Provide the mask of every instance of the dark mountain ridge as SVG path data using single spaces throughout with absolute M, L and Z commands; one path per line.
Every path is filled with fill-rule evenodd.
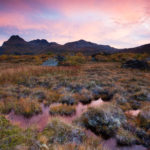
M 125 49 L 119 49 L 112 47 L 108 45 L 101 45 L 83 40 L 76 41 L 67 43 L 63 45 L 61 45 L 55 42 L 48 42 L 47 40 L 43 39 L 39 40 L 41 39 L 33 40 L 28 42 L 24 40 L 24 39 L 17 35 L 13 35 L 5 42 L 3 44 L 0 48 L 0 55 L 3 54 L 13 54 L 24 55 L 28 54 L 33 55 L 40 54 L 57 53 L 55 54 L 68 53 L 74 53 L 81 52 L 85 54 L 86 55 L 92 55 L 101 53 L 103 53 L 101 52 L 110 54 L 113 53 L 122 53 L 120 52 L 128 53 L 126 52 L 135 53 L 150 53 L 150 44 L 143 45 L 138 47 Z
M 138 47 L 132 48 L 123 49 L 118 52 L 132 53 L 149 53 L 150 55 L 150 44 L 146 44 Z
M 114 53 L 117 49 L 114 48 L 107 45 L 99 45 L 95 43 L 84 41 L 86 40 L 81 40 L 73 42 L 67 43 L 63 45 L 57 44 L 59 43 L 51 42 L 49 43 L 48 41 L 44 39 L 40 40 L 41 39 L 33 40 L 28 42 L 23 39 L 17 35 L 13 35 L 5 42 L 3 44 L 0 48 L 0 54 L 21 54 L 19 55 L 28 54 L 46 54 L 51 52 L 54 53 L 72 53 L 81 52 L 88 55 L 89 54 L 93 54 L 103 52 Z

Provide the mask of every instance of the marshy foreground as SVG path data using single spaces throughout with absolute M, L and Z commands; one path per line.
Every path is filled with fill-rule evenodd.
M 46 60 L 50 56 L 1 56 L 0 59 L 0 116 L 0 150 L 148 150 L 150 146 L 150 71 L 147 69 L 126 68 L 122 67 L 122 61 L 120 58 L 126 59 L 126 55 L 122 54 L 118 56 L 108 56 L 98 55 L 93 62 L 90 57 L 86 58 L 80 54 L 76 56 L 71 56 L 58 66 L 53 67 L 45 66 L 41 66 L 42 62 Z M 128 57 L 133 55 L 129 54 Z M 141 57 L 146 57 L 142 55 Z

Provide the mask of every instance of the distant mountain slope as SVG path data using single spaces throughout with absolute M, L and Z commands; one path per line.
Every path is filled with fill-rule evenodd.
M 54 42 L 49 43 L 48 41 L 43 39 L 42 40 L 36 39 L 38 40 L 33 40 L 28 42 L 23 39 L 17 35 L 13 35 L 7 41 L 3 43 L 2 47 L 0 47 L 0 54 L 46 54 L 50 52 L 57 53 L 63 53 L 68 52 L 72 53 L 81 52 L 88 55 L 89 54 L 93 54 L 102 52 L 113 53 L 117 51 L 118 50 L 114 48 L 107 45 L 100 45 L 90 42 L 84 41 L 86 40 L 81 40 L 73 42 L 67 43 L 63 45 L 58 44 Z
M 120 50 L 119 52 L 124 52 L 127 53 L 125 52 L 138 53 L 149 53 L 150 55 L 150 44 L 146 44 L 138 47 L 125 49 Z

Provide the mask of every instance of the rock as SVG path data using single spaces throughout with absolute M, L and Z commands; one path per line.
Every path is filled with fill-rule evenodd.
M 140 69 L 149 69 L 149 66 L 147 62 L 145 61 L 133 59 L 133 60 L 126 61 L 126 62 L 122 64 L 122 67 L 125 68 Z
M 53 58 L 51 58 L 49 59 L 42 64 L 42 66 L 58 66 L 59 63 L 57 59 Z
M 122 126 L 122 124 L 126 122 L 126 118 L 124 114 L 121 109 L 114 105 L 108 104 L 103 104 L 105 105 L 95 108 L 89 108 L 87 112 L 84 113 L 81 117 L 81 121 L 86 128 L 89 129 L 95 133 L 99 135 L 99 134 L 103 134 L 101 135 L 106 138 L 114 136 L 118 128 Z

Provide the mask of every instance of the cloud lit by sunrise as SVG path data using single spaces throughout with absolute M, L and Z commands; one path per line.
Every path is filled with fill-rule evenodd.
M 83 39 L 101 44 L 105 44 L 120 48 L 125 47 L 132 47 L 147 43 L 150 43 L 150 8 L 150 4 L 149 0 L 84 0 L 29 0 L 0 0 L 0 45 L 6 40 L 13 34 L 18 34 L 28 41 L 32 39 L 38 39 L 36 38 L 46 39 L 49 41 L 55 41 L 62 44 L 67 42 L 76 40 Z

